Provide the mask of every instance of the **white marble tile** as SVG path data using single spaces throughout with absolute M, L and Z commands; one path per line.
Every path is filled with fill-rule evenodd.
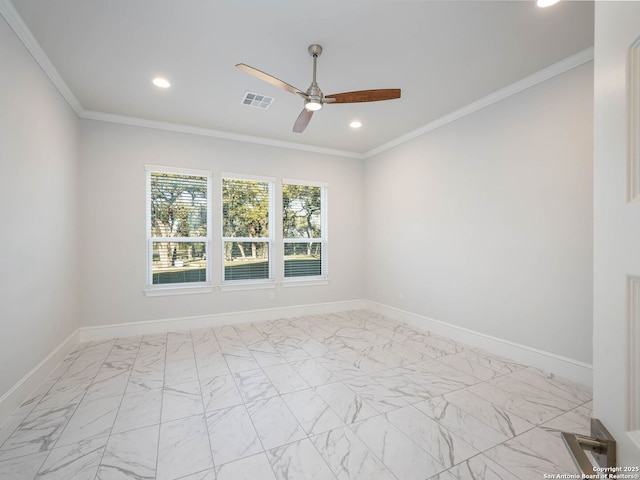
M 350 424 L 379 414 L 369 403 L 346 386 L 340 382 L 334 383 L 316 387 L 315 391 L 336 413 L 345 424 Z
M 107 437 L 104 437 L 85 441 L 78 443 L 53 449 L 37 474 L 36 480 L 94 480 L 97 470 L 105 449 Z
M 370 374 L 381 371 L 387 370 L 391 368 L 377 360 L 366 355 L 361 350 L 352 350 L 352 351 L 341 354 L 342 358 L 353 364 L 354 367 L 363 374 Z
M 56 444 L 56 447 L 75 444 L 88 440 L 108 436 L 111 432 L 122 398 L 123 397 L 117 396 L 84 401 L 77 408 Z
M 435 347 L 424 341 L 427 336 L 421 333 L 417 333 L 410 336 L 405 340 L 401 342 L 402 345 L 415 351 L 427 357 L 433 359 L 443 356 L 447 353 L 439 348 Z
M 66 379 L 62 379 L 55 384 L 41 399 L 32 410 L 46 410 L 57 407 L 75 405 L 81 401 L 89 387 L 91 382 L 90 380 L 77 381 L 74 379 L 70 380 Z
M 265 453 L 260 454 L 244 458 L 234 462 L 228 463 L 216 468 L 217 477 L 205 478 L 201 480 L 275 480 L 275 476 Z
M 408 402 L 404 400 L 400 394 L 396 392 L 392 392 L 370 376 L 361 376 L 343 380 L 343 383 L 371 405 L 376 410 L 381 413 L 387 412 L 394 409 L 408 405 Z
M 478 455 L 453 467 L 445 473 L 449 473 L 450 477 L 443 477 L 438 480 L 445 480 L 448 478 L 451 480 L 475 480 L 479 479 L 486 480 L 520 480 L 516 476 L 506 470 L 498 464 L 484 455 Z
M 126 431 L 159 424 L 160 420 L 162 404 L 162 389 L 153 389 L 131 394 L 124 395 L 112 430 L 112 434 L 122 433 Z
M 49 454 L 49 451 L 23 456 L 1 462 L 0 463 L 0 477 L 4 480 L 30 480 L 34 479 L 41 466 Z
M 232 352 L 223 354 L 229 368 L 232 373 L 241 372 L 260 368 L 260 366 L 254 358 L 249 350 L 245 348 L 239 349 Z
M 180 480 L 217 480 L 216 472 L 214 468 L 210 468 L 193 474 L 181 477 Z
M 589 432 L 591 389 L 546 373 L 362 310 L 300 317 L 97 342 L 83 345 L 66 358 L 0 432 L 0 476 L 21 472 L 30 480 L 43 462 L 43 478 L 88 478 L 101 480 L 125 478 L 155 478 L 154 446 L 159 450 L 157 480 L 258 480 L 322 478 L 381 480 L 425 478 L 448 480 L 540 478 L 539 469 L 567 467 L 558 431 Z M 111 438 L 100 471 L 97 464 L 107 438 Z M 149 437 L 135 440 L 136 431 Z M 108 404 L 122 400 L 119 407 Z
M 196 362 L 198 374 L 201 381 L 215 377 L 231 374 L 226 361 L 222 353 L 217 352 L 203 357 L 196 357 Z
M 319 341 L 313 338 L 309 338 L 304 340 L 301 344 L 301 348 L 305 350 L 309 355 L 310 357 L 314 358 L 323 356 L 327 355 L 331 353 L 329 349 Z
M 251 350 L 252 355 L 259 366 L 263 368 L 269 367 L 277 365 L 282 365 L 287 363 L 287 360 L 283 356 L 276 352 L 269 352 L 257 351 Z
M 523 369 L 509 375 L 510 379 L 515 379 L 556 396 L 566 399 L 576 404 L 582 404 L 592 399 L 592 389 L 579 383 L 530 367 L 530 368 Z
M 196 416 L 161 424 L 158 452 L 157 472 L 156 476 L 157 480 L 171 480 L 208 469 L 213 468 L 213 463 L 207 430 L 207 425 L 203 415 Z
M 315 436 L 311 438 L 316 448 L 338 480 L 396 480 L 396 478 L 373 453 L 355 434 L 352 430 L 346 427 L 341 427 Z
M 296 342 L 291 339 L 287 339 L 286 341 L 279 343 L 275 343 L 274 346 L 277 352 L 289 362 L 293 362 L 303 360 L 312 357 L 298 344 L 301 342 Z
M 151 346 L 140 349 L 134 363 L 134 368 L 139 368 L 144 367 L 148 370 L 164 370 L 166 358 L 166 348 L 163 346 Z
M 88 389 L 83 400 L 88 400 L 114 396 L 123 395 L 128 385 L 130 375 L 130 371 L 126 370 L 109 375 L 98 376 Z
M 242 398 L 239 392 L 232 375 L 221 375 L 201 382 L 201 389 L 205 412 L 208 412 L 233 406 L 243 404 Z
M 404 360 L 404 365 L 426 361 L 432 359 L 433 355 L 419 352 L 412 349 L 399 342 L 391 342 L 378 346 L 383 350 L 392 353 L 396 355 Z
M 262 451 L 263 449 L 251 419 L 244 405 L 238 405 L 229 408 L 207 413 L 206 419 L 211 448 L 215 465 L 219 465 L 252 455 Z
M 417 445 L 443 465 L 448 468 L 480 453 L 475 448 L 445 427 L 415 408 L 411 406 L 401 408 L 385 414 L 386 418 L 399 430 L 411 439 Z
M 532 384 L 527 384 L 510 378 L 511 374 L 471 387 L 470 391 L 489 400 L 494 403 L 521 416 L 532 423 L 537 424 L 543 423 L 578 406 L 575 402 L 554 395 L 538 388 Z
M 153 334 L 143 335 L 140 348 L 141 350 L 146 347 L 157 346 L 166 346 L 167 340 L 167 333 L 160 333 L 158 334 Z
M 33 411 L 39 403 L 53 387 L 57 383 L 58 379 L 53 379 L 47 378 L 39 385 L 37 389 L 28 396 L 17 409 L 12 412 L 12 416 L 23 415 L 27 415 Z
M 324 461 L 309 439 L 305 439 L 298 442 L 288 444 L 268 451 L 267 456 L 278 480 L 335 480 L 335 476 Z
M 385 369 L 389 369 L 399 367 L 409 363 L 404 359 L 383 346 L 387 344 L 386 343 L 381 346 L 376 346 L 367 348 L 360 351 L 365 357 L 378 363 L 384 365 Z
M 22 413 L 24 414 L 12 415 L 5 419 L 0 428 L 0 448 L 3 444 L 26 418 L 29 415 L 26 413 Z
M 283 401 L 278 395 L 270 398 L 253 402 L 247 404 L 247 409 L 255 426 L 263 446 L 267 450 L 288 443 L 302 439 L 306 436 L 305 432 Z
M 194 329 L 190 330 L 192 341 L 194 345 L 198 344 L 207 343 L 213 340 L 217 343 L 215 335 L 212 328 L 200 328 L 198 329 Z
M 555 418 L 541 425 L 540 428 L 551 433 L 559 433 L 563 432 L 574 433 L 589 436 L 591 435 L 591 428 L 590 424 L 591 418 L 591 409 L 586 406 L 581 406 Z
M 485 367 L 487 367 L 495 371 L 500 375 L 505 375 L 528 367 L 525 365 L 505 357 L 491 353 L 481 349 L 474 349 L 472 350 L 467 350 L 456 355 L 472 360 Z
M 457 408 L 466 412 L 497 431 L 508 437 L 513 437 L 534 428 L 533 424 L 520 417 L 516 414 L 471 392 L 470 389 L 465 389 L 446 394 L 443 398 Z M 421 410 L 430 415 L 437 417 L 440 415 L 436 412 L 429 412 L 425 404 L 418 403 L 417 405 Z
M 309 389 L 282 395 L 282 398 L 307 434 L 310 435 L 317 434 L 340 427 L 344 424 L 340 418 L 313 389 Z
M 479 357 L 472 349 L 461 353 L 445 356 L 438 359 L 441 362 L 447 365 L 470 375 L 482 381 L 487 381 L 502 375 L 500 372 L 478 361 Z
M 339 380 L 335 376 L 315 359 L 310 358 L 308 359 L 291 363 L 291 365 L 302 378 L 312 387 L 334 382 Z
M 196 342 L 194 340 L 194 354 L 196 359 L 201 358 L 205 358 L 211 355 L 220 354 L 221 349 L 215 337 L 213 337 L 210 339 L 203 340 Z
M 342 358 L 341 356 L 333 354 L 317 358 L 316 361 L 338 379 L 342 380 L 356 376 L 363 375 L 362 371 L 358 370 L 354 364 Z
M 115 343 L 116 339 L 108 339 L 106 340 L 102 340 L 90 342 L 85 348 L 79 358 L 86 357 L 92 355 L 101 355 L 105 357 L 110 352 L 112 348 Z
M 392 341 L 397 342 L 401 342 L 407 339 L 409 337 L 402 332 L 403 327 L 398 325 L 394 325 L 388 324 L 375 329 L 376 333 L 387 338 Z
M 484 452 L 486 456 L 522 480 L 532 480 L 541 478 L 545 474 L 555 474 L 559 473 L 574 474 L 579 473 L 568 451 L 559 435 L 548 433 L 538 427 L 493 448 Z
M 167 361 L 186 359 L 194 357 L 193 343 L 189 332 L 182 333 L 169 333 L 167 337 Z
M 175 385 L 199 380 L 198 371 L 196 366 L 195 357 L 189 357 L 187 358 L 179 359 L 166 362 L 164 381 L 164 385 Z
M 455 435 L 474 447 L 479 450 L 483 451 L 509 439 L 513 435 L 508 435 L 495 429 L 484 423 L 464 410 L 449 402 L 444 397 L 436 397 L 436 398 L 413 404 L 416 408 L 445 427 Z
M 437 396 L 441 395 L 446 392 L 455 390 L 461 387 L 459 384 L 436 379 L 437 383 L 433 383 L 434 376 L 431 374 L 425 374 L 415 370 L 411 370 L 406 367 L 397 368 L 373 374 L 372 377 L 392 392 L 409 403 L 414 403 Z
M 280 394 L 284 394 L 309 388 L 309 386 L 300 375 L 298 375 L 292 366 L 288 364 L 265 367 L 263 370 L 273 385 Z
M 397 428 L 442 465 L 447 468 L 478 454 L 477 450 L 437 422 L 413 407 L 409 406 L 386 413 L 385 417 Z
M 113 435 L 109 439 L 95 480 L 136 479 L 153 479 L 155 476 L 160 425 L 152 426 Z
M 239 391 L 244 401 L 248 403 L 253 401 L 268 398 L 279 394 L 274 387 L 271 382 L 261 369 L 257 369 L 244 372 L 233 373 L 233 376 Z
M 187 382 L 170 386 L 165 386 L 163 390 L 161 421 L 163 423 L 204 413 L 202 397 L 200 389 L 200 385 L 198 381 Z
M 423 480 L 443 471 L 445 467 L 428 454 L 402 433 L 382 415 L 379 415 L 350 426 L 351 428 L 396 477 L 406 480 Z
M 0 462 L 9 459 L 24 455 L 32 454 L 52 449 L 76 409 L 76 405 L 72 405 L 65 407 L 58 407 L 47 410 L 36 410 L 30 413 L 4 443 L 0 449 Z
M 162 389 L 164 382 L 164 369 L 160 370 L 153 369 L 147 370 L 146 367 L 134 367 L 125 391 L 125 394 L 139 393 L 150 390 Z
M 435 359 L 406 366 L 407 369 L 421 373 L 434 387 L 449 391 L 455 390 L 479 383 L 480 380 L 469 374 L 445 364 L 439 359 Z

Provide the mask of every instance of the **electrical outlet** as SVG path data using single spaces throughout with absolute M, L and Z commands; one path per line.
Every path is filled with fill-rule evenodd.
M 270 293 L 269 291 L 269 299 L 271 300 L 275 300 L 275 292 L 271 291 Z
M 404 300 L 404 293 L 402 292 L 401 291 L 398 295 L 398 297 L 400 301 Z

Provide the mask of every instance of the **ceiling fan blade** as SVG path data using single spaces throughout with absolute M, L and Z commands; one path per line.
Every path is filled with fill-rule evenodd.
M 308 110 L 304 108 L 296 120 L 293 127 L 293 132 L 302 133 L 305 129 L 309 123 L 313 114 L 313 111 Z
M 281 88 L 292 93 L 300 95 L 306 98 L 306 93 L 298 89 L 279 79 L 257 69 L 242 63 L 235 66 L 246 72 L 279 88 Z
M 349 103 L 368 102 L 388 100 L 400 98 L 401 94 L 401 89 L 377 89 L 375 90 L 366 90 L 325 95 L 324 99 L 329 101 L 326 103 Z

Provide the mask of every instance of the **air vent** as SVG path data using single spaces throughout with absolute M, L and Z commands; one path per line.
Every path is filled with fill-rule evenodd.
M 251 92 L 246 92 L 246 93 L 242 101 L 242 104 L 262 109 L 266 109 L 270 107 L 275 98 Z

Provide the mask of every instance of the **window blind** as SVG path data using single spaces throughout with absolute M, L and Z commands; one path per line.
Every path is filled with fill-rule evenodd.
M 208 214 L 209 180 L 206 176 L 148 171 L 147 196 L 148 215 L 147 224 L 150 285 L 206 282 L 209 280 L 207 257 L 209 235 Z

